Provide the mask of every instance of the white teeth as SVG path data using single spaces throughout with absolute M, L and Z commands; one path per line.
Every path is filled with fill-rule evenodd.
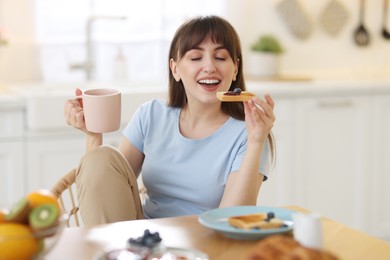
M 200 80 L 199 83 L 204 84 L 217 84 L 221 81 L 214 79 L 202 79 L 204 80 Z

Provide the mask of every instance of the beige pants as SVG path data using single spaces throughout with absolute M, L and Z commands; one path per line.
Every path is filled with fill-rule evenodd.
M 140 219 L 144 218 L 136 177 L 128 162 L 122 154 L 114 148 L 107 146 L 100 146 L 90 152 L 86 153 L 81 160 L 79 167 L 76 174 L 76 183 L 79 202 L 81 215 L 85 226 L 90 227 L 95 225 L 128 220 Z

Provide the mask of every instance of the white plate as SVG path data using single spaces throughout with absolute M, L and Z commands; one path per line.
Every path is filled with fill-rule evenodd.
M 200 215 L 198 219 L 200 223 L 204 226 L 219 232 L 230 238 L 236 239 L 249 240 L 255 240 L 272 234 L 276 234 L 288 232 L 293 229 L 292 215 L 297 212 L 292 210 L 281 208 L 271 207 L 249 206 L 237 206 L 233 207 L 221 208 L 210 210 Z M 258 213 L 260 212 L 264 213 L 273 212 L 276 218 L 282 219 L 285 223 L 286 226 L 284 227 L 272 229 L 252 229 L 248 230 L 236 228 L 230 225 L 227 221 L 228 216 L 229 217 L 249 214 Z

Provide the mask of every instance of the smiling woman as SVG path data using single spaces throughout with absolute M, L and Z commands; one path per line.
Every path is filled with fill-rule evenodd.
M 209 209 L 237 205 L 255 205 L 262 182 L 267 179 L 273 156 L 273 144 L 271 136 L 271 129 L 275 120 L 273 99 L 267 93 L 262 97 L 254 97 L 247 102 L 223 103 L 216 98 L 216 92 L 230 90 L 239 86 L 245 91 L 245 85 L 242 68 L 241 47 L 239 37 L 232 25 L 224 18 L 215 16 L 197 16 L 184 22 L 175 33 L 169 49 L 169 96 L 167 101 L 153 99 L 141 105 L 133 115 L 130 121 L 123 131 L 123 137 L 118 150 L 103 145 L 103 134 L 88 131 L 83 117 L 84 109 L 76 99 L 66 101 L 64 114 L 67 124 L 86 134 L 86 152 L 78 167 L 76 183 L 83 222 L 86 226 L 132 219 L 169 217 L 174 216 L 199 214 Z M 144 205 L 140 203 L 136 179 L 142 173 L 142 177 L 147 193 Z
M 214 1 L 200 0 L 179 1 L 165 0 L 148 0 L 144 1 L 128 0 L 71 0 L 62 2 L 47 0 L 35 0 L 36 31 L 38 40 L 41 44 L 41 60 L 44 81 L 77 81 L 84 80 L 85 75 L 81 70 L 69 70 L 70 64 L 79 64 L 84 62 L 86 53 L 85 45 L 86 37 L 85 33 L 88 19 L 92 16 L 124 16 L 128 18 L 124 21 L 108 21 L 100 20 L 93 23 L 91 30 L 91 45 L 94 50 L 94 64 L 90 64 L 94 69 L 95 75 L 93 80 L 116 80 L 114 67 L 116 62 L 115 58 L 120 54 L 127 64 L 122 74 L 127 76 L 121 80 L 137 81 L 159 81 L 164 80 L 167 49 L 169 41 L 178 25 L 189 17 L 200 14 L 214 14 L 223 15 L 225 2 L 221 0 Z M 207 10 L 203 9 L 207 5 Z

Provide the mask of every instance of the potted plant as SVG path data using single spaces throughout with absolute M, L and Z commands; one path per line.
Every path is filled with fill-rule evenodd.
M 251 75 L 255 76 L 270 77 L 274 77 L 278 75 L 279 67 L 279 57 L 284 51 L 284 49 L 280 43 L 277 38 L 270 34 L 259 36 L 259 38 L 251 45 L 250 62 L 249 71 Z

